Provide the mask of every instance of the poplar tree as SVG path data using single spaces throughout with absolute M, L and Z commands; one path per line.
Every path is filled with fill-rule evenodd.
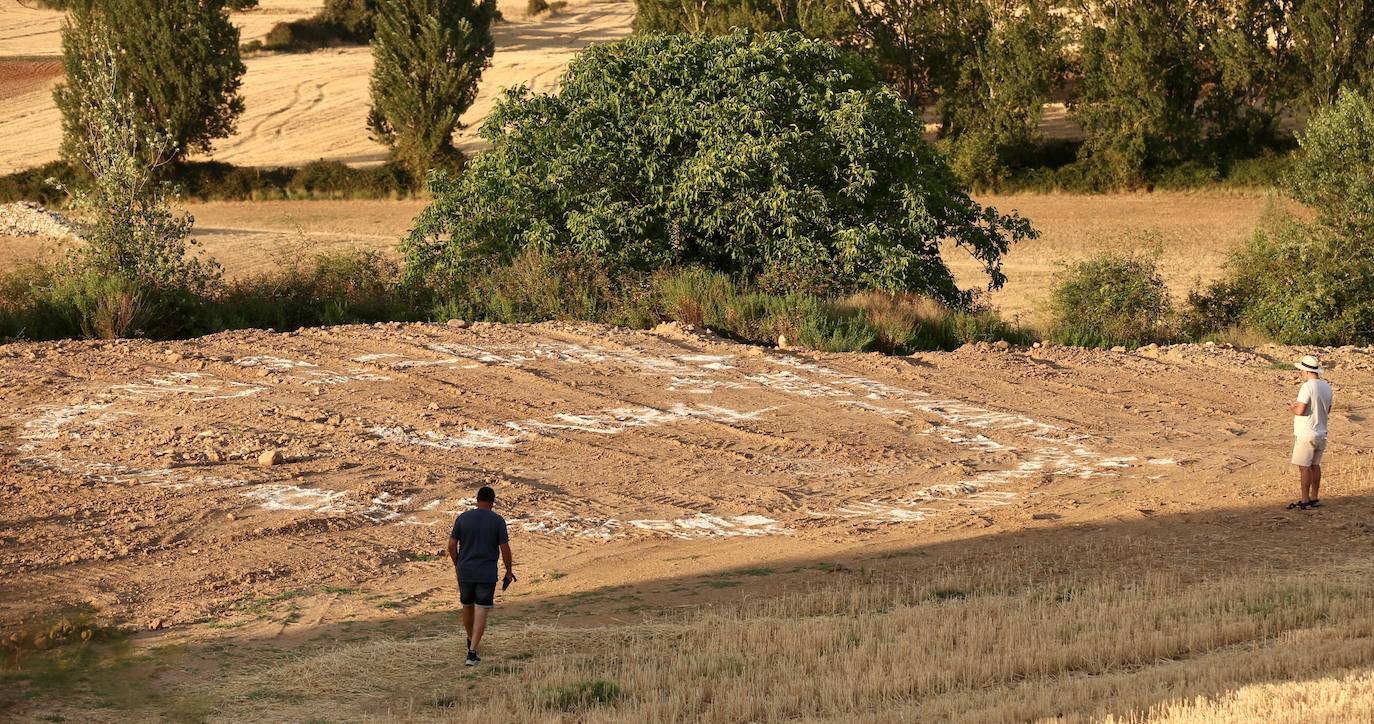
M 231 135 L 244 106 L 239 91 L 245 68 L 239 55 L 239 31 L 230 21 L 226 0 L 75 0 L 70 3 L 62 34 L 65 81 L 54 90 L 54 99 L 63 116 L 64 156 L 71 162 L 81 157 L 92 120 L 87 115 L 91 99 L 107 91 L 96 79 L 89 65 L 95 44 L 107 44 L 118 62 L 118 87 L 136 100 L 130 109 L 141 137 L 157 136 L 168 140 L 170 158 L 153 160 L 179 161 L 192 154 L 209 151 L 213 140 Z
M 452 164 L 460 157 L 451 139 L 462 115 L 474 102 L 482 72 L 488 67 L 495 47 L 490 28 L 496 13 L 495 0 L 379 0 L 372 43 L 374 62 L 371 83 L 372 107 L 368 122 L 374 138 L 390 147 L 393 159 L 419 179 L 432 167 Z

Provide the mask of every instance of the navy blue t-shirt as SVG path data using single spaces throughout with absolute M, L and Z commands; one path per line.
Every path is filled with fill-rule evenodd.
M 477 508 L 462 513 L 456 519 L 450 535 L 459 542 L 458 565 L 458 577 L 461 582 L 494 583 L 498 581 L 497 563 L 500 555 L 499 546 L 508 543 L 507 525 L 503 517 L 489 509 Z

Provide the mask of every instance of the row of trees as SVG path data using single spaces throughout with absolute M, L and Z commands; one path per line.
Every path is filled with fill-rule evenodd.
M 146 166 L 168 166 L 209 150 L 214 140 L 231 136 L 244 107 L 240 89 L 245 67 L 239 55 L 239 31 L 229 20 L 229 11 L 243 6 L 243 0 L 63 0 L 68 16 L 62 35 L 66 80 L 53 94 L 63 117 L 63 156 L 75 164 L 90 154 L 99 98 L 115 93 L 126 100 L 126 111 L 140 138 L 159 138 L 157 145 L 143 144 Z M 376 11 L 368 16 L 375 60 L 371 87 L 373 104 L 367 123 L 374 137 L 392 149 L 393 158 L 418 179 L 434 166 L 455 164 L 460 157 L 451 140 L 461 115 L 475 99 L 478 82 L 495 48 L 489 28 L 496 13 L 495 0 L 366 0 Z
M 961 176 L 974 181 L 993 181 L 1025 161 L 1034 144 L 1042 106 L 1054 97 L 1064 97 L 1087 134 L 1079 158 L 1097 166 L 1118 185 L 1138 183 L 1151 168 L 1193 159 L 1251 154 L 1280 140 L 1280 119 L 1304 115 L 1333 102 L 1342 87 L 1374 81 L 1374 0 L 698 0 L 638 0 L 638 31 L 724 33 L 736 28 L 771 30 L 788 28 L 864 52 L 878 64 L 887 80 L 916 108 L 935 110 L 940 136 Z

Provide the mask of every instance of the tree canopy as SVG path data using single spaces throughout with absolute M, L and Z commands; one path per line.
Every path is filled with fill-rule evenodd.
M 455 278 L 471 267 L 508 261 L 524 249 L 580 254 L 614 269 L 651 270 L 696 264 L 730 272 L 777 290 L 842 291 L 869 288 L 923 293 L 955 306 L 970 303 L 973 292 L 959 288 L 941 256 L 942 249 L 962 248 L 982 263 L 993 288 L 1002 285 L 1001 259 L 1012 243 L 1035 234 L 1026 220 L 982 207 L 967 196 L 943 158 L 923 140 L 920 116 L 896 93 L 879 82 L 870 64 L 833 46 L 792 32 L 719 36 L 641 36 L 589 48 L 569 65 L 556 96 L 513 89 L 499 102 L 480 132 L 493 147 L 469 164 L 460 178 L 439 174 L 431 184 L 434 202 L 423 212 L 405 245 L 412 274 Z
M 239 90 L 245 69 L 239 54 L 239 31 L 229 20 L 226 0 L 71 0 L 62 34 L 66 81 L 55 89 L 54 98 L 63 115 L 65 157 L 76 159 L 92 120 L 84 115 L 90 99 L 113 91 L 103 87 L 87 65 L 97 44 L 108 43 L 119 63 L 114 90 L 135 99 L 132 109 L 141 135 L 155 134 L 169 139 L 173 161 L 210 149 L 213 140 L 231 135 L 244 106 Z

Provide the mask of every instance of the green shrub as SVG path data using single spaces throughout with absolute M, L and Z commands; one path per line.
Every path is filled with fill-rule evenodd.
M 560 711 L 571 712 L 598 706 L 615 704 L 625 696 L 617 684 L 605 680 L 597 679 L 577 682 L 565 686 L 550 690 L 545 697 L 547 706 Z
M 330 47 L 367 44 L 373 37 L 377 0 L 326 0 L 324 7 L 313 16 L 296 20 L 276 23 L 257 46 L 262 49 L 274 51 L 305 52 Z
M 1052 338 L 1059 344 L 1102 347 L 1121 345 L 1129 347 L 1139 346 L 1161 337 L 1172 309 L 1167 288 L 1158 273 L 1156 261 L 1148 257 L 1105 254 L 1071 265 L 1056 282 L 1051 294 Z
M 416 181 L 403 167 L 390 163 L 364 168 L 356 168 L 337 161 L 316 161 L 301 167 L 265 167 L 239 166 L 215 161 L 187 162 L 164 168 L 162 174 L 181 197 L 205 201 L 245 201 L 283 199 L 326 199 L 405 198 L 413 196 L 417 189 Z M 40 166 L 0 177 L 0 202 L 33 201 L 52 207 L 62 206 L 70 200 L 61 187 L 74 188 L 89 183 L 89 173 L 62 160 Z
M 509 261 L 526 248 L 581 255 L 619 275 L 702 264 L 775 293 L 799 291 L 829 296 L 867 289 L 916 292 L 953 306 L 968 304 L 973 292 L 959 289 L 940 253 L 940 240 L 951 241 L 983 263 L 991 287 L 1002 284 L 1001 258 L 1013 242 L 1036 235 L 1026 220 L 982 207 L 967 196 L 941 156 L 922 139 L 919 115 L 876 79 L 867 63 L 834 47 L 790 32 L 757 36 L 650 36 L 591 46 L 571 63 L 556 96 L 513 90 L 495 108 L 481 131 L 494 148 L 473 160 L 459 179 L 439 174 L 430 185 L 435 201 L 422 213 L 405 245 L 410 273 L 419 277 L 459 276 L 469 267 Z
M 1192 293 L 1183 319 L 1190 333 L 1202 336 L 1235 327 L 1244 332 L 1291 344 L 1357 344 L 1374 339 L 1374 209 L 1374 104 L 1358 93 L 1345 90 L 1334 105 L 1313 114 L 1287 177 L 1294 196 L 1315 208 L 1317 219 L 1309 223 L 1287 215 L 1271 214 L 1246 245 L 1234 252 L 1228 261 L 1226 277 L 1206 290 Z
M 1361 235 L 1374 241 L 1374 103 L 1369 95 L 1345 88 L 1334 104 L 1314 114 L 1299 139 L 1300 148 L 1288 179 L 1294 196 L 1315 209 L 1321 223 L 1345 235 Z
M 61 339 L 81 336 L 80 326 L 72 322 L 75 317 L 68 309 L 53 303 L 50 291 L 56 279 L 56 269 L 52 266 L 29 260 L 0 276 L 0 340 L 26 339 L 31 340 Z
M 545 0 L 528 0 L 525 14 L 529 17 L 533 17 L 546 12 L 550 9 L 549 3 Z
M 0 176 L 0 203 L 7 203 L 19 201 L 33 201 L 52 208 L 66 203 L 68 197 L 61 187 L 74 187 L 88 181 L 88 175 L 80 169 L 65 161 L 59 160 L 35 167 Z
M 1278 215 L 1270 217 L 1251 239 L 1228 259 L 1226 277 L 1204 291 L 1191 294 L 1185 320 L 1192 335 L 1204 336 L 1234 327 L 1286 344 L 1358 345 L 1374 338 L 1374 254 L 1368 243 L 1346 237 L 1325 225 L 1308 223 L 1290 216 Z
M 787 30 L 799 31 L 807 37 L 830 40 L 846 40 L 852 38 L 857 29 L 851 12 L 843 0 L 782 0 L 776 3 L 765 0 L 708 0 L 704 2 L 684 3 L 673 0 L 636 0 L 635 30 L 640 33 L 695 34 L 721 35 L 741 30 L 764 32 Z

